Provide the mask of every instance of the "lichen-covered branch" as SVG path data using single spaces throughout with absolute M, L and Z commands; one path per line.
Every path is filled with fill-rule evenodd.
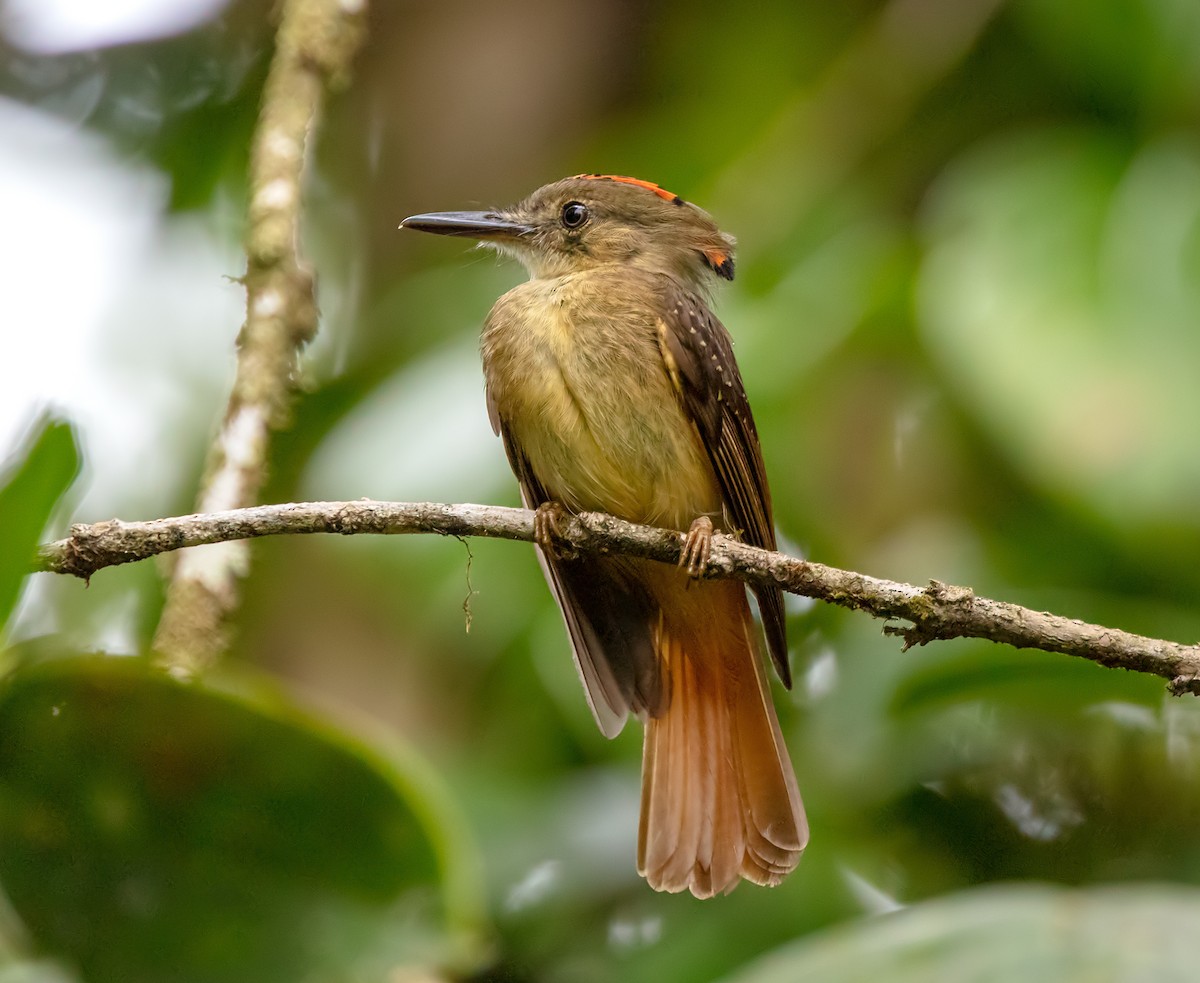
M 789 592 L 860 610 L 890 622 L 884 632 L 902 637 L 906 648 L 941 639 L 969 637 L 1085 658 L 1106 666 L 1153 674 L 1169 680 L 1173 693 L 1200 692 L 1200 646 L 1155 639 L 976 596 L 970 589 L 933 582 L 924 587 L 889 581 L 759 549 L 719 536 L 714 539 L 708 576 L 740 579 L 749 584 L 776 585 Z M 228 543 L 267 535 L 320 533 L 359 534 L 433 533 L 533 541 L 533 512 L 493 506 L 361 501 L 273 505 L 141 522 L 110 521 L 73 527 L 69 538 L 44 546 L 39 552 L 38 569 L 88 578 L 99 569 L 201 544 Z M 672 563 L 679 561 L 682 533 L 633 524 L 599 513 L 582 513 L 562 523 L 562 548 L 585 554 L 617 553 Z
M 301 199 L 312 133 L 326 91 L 344 80 L 363 33 L 366 0 L 285 0 L 250 156 L 248 220 L 245 239 L 247 315 L 238 339 L 237 372 L 221 428 L 213 443 L 196 507 L 199 512 L 218 512 L 253 505 L 263 484 L 270 434 L 288 421 L 299 353 L 317 331 L 317 312 L 312 273 L 300 254 Z M 210 663 L 225 647 L 225 621 L 237 604 L 239 583 L 249 564 L 244 542 L 226 541 L 221 546 L 184 553 L 175 568 L 154 645 L 166 667 L 179 674 L 190 674 Z

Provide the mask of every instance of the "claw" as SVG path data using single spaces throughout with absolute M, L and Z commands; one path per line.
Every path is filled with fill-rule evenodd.
M 679 560 L 679 567 L 685 569 L 691 578 L 699 579 L 705 576 L 708 568 L 711 552 L 711 542 L 714 531 L 712 520 L 707 516 L 701 516 L 694 520 L 686 536 Z
M 558 544 L 561 538 L 561 524 L 568 515 L 562 505 L 555 501 L 547 501 L 538 506 L 534 515 L 534 541 L 548 556 L 553 557 L 559 555 Z

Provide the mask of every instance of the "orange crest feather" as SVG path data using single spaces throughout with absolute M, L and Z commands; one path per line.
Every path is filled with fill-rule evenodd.
M 585 174 L 575 175 L 575 179 L 600 180 L 610 180 L 615 182 L 627 184 L 648 190 L 660 197 L 677 205 L 683 205 L 685 201 L 681 197 L 651 182 L 631 177 L 618 175 L 592 173 L 594 174 Z

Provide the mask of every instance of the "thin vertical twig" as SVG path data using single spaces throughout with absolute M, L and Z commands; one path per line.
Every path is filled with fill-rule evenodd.
M 245 234 L 247 315 L 238 338 L 237 369 L 221 428 L 213 443 L 197 500 L 197 511 L 206 513 L 255 505 L 264 481 L 271 432 L 287 424 L 295 388 L 299 355 L 317 331 L 318 317 L 312 270 L 301 254 L 302 197 L 313 135 L 326 94 L 347 79 L 350 65 L 364 34 L 366 0 L 285 0 L 250 155 L 247 230 Z M 228 618 L 237 607 L 241 580 L 250 561 L 245 543 L 231 542 L 185 550 L 176 566 L 154 642 L 160 663 L 175 675 L 190 676 L 210 665 L 228 645 Z

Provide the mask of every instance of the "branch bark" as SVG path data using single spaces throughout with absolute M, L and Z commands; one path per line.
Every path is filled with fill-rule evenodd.
M 282 7 L 274 57 L 268 75 L 250 156 L 248 221 L 245 239 L 247 316 L 238 339 L 237 371 L 221 429 L 213 443 L 196 505 L 198 512 L 217 512 L 253 505 L 264 483 L 270 434 L 288 422 L 299 354 L 316 333 L 318 317 L 311 270 L 300 254 L 301 202 L 311 135 L 326 91 L 344 81 L 363 34 L 366 0 L 286 0 Z M 192 675 L 209 664 L 226 648 L 226 620 L 237 605 L 240 581 L 248 569 L 249 557 L 244 543 L 227 540 L 222 548 L 183 554 L 175 568 L 154 642 L 162 664 L 176 675 Z
M 923 587 L 881 579 L 753 547 L 718 535 L 714 540 L 708 576 L 761 585 L 776 585 L 789 592 L 863 611 L 883 620 L 909 623 L 885 625 L 883 632 L 903 638 L 904 649 L 938 640 L 966 637 L 1080 657 L 1106 666 L 1156 675 L 1168 680 L 1171 692 L 1200 694 L 1200 647 L 1142 636 L 978 596 L 970 589 L 935 582 Z M 72 527 L 70 537 L 40 548 L 36 569 L 88 578 L 99 569 L 197 545 L 235 542 L 268 535 L 325 533 L 389 535 L 423 533 L 533 541 L 533 512 L 521 509 L 465 504 L 361 502 L 321 502 L 263 506 L 139 522 L 110 521 Z M 617 553 L 670 563 L 678 562 L 684 534 L 631 523 L 600 513 L 581 513 L 563 522 L 562 547 L 583 554 Z

